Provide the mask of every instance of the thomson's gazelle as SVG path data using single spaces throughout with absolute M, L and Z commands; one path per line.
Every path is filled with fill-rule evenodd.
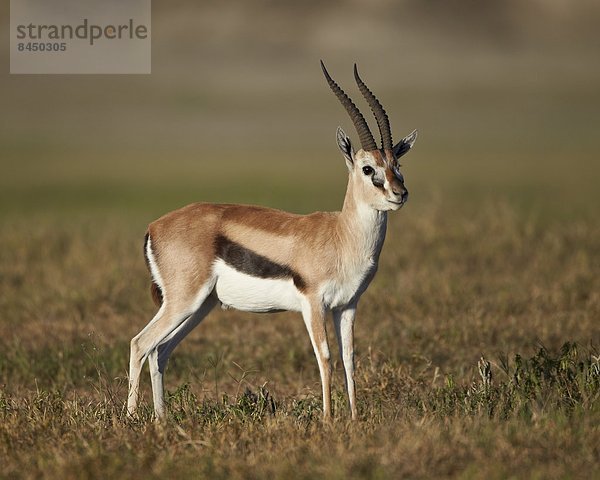
M 338 126 L 337 141 L 350 174 L 342 211 L 299 215 L 263 207 L 232 204 L 192 204 L 165 215 L 149 225 L 145 239 L 144 252 L 152 278 L 152 296 L 160 308 L 152 320 L 131 342 L 128 411 L 132 415 L 136 410 L 141 369 L 145 360 L 149 359 L 155 413 L 157 417 L 164 417 L 163 375 L 169 356 L 179 343 L 217 304 L 250 312 L 268 312 L 286 310 L 301 311 L 318 363 L 322 385 L 324 417 L 331 417 L 330 381 L 331 377 L 330 356 L 325 323 L 326 313 L 331 309 L 345 372 L 346 384 L 352 418 L 357 418 L 353 356 L 353 326 L 358 301 L 375 275 L 386 231 L 387 212 L 401 209 L 408 197 L 398 159 L 412 147 L 416 139 L 416 130 L 394 146 L 387 113 L 361 79 L 355 65 L 354 73 L 357 84 L 375 116 L 382 139 L 382 149 L 378 147 L 361 112 L 331 77 L 321 61 L 322 69 L 329 85 L 350 116 L 358 134 L 362 148 L 355 151 L 348 136 Z

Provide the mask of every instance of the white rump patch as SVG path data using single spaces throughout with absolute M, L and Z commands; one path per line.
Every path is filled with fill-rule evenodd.
M 295 286 L 292 279 L 281 279 L 259 278 L 237 271 L 219 258 L 215 263 L 214 271 L 217 279 L 215 289 L 219 299 L 225 307 L 231 307 L 239 310 L 253 312 L 267 312 L 277 310 L 283 310 L 300 311 L 302 295 Z
M 150 268 L 151 275 L 154 282 L 158 285 L 161 290 L 163 297 L 163 304 L 165 300 L 164 293 L 164 285 L 163 280 L 159 271 L 152 249 L 151 244 L 152 240 L 149 234 L 146 246 L 146 255 Z

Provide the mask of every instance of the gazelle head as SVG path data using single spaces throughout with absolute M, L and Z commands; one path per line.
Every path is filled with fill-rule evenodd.
M 399 158 L 411 149 L 417 139 L 417 131 L 415 130 L 396 144 L 393 144 L 389 119 L 383 107 L 359 76 L 356 64 L 354 66 L 354 76 L 359 88 L 369 105 L 376 119 L 382 142 L 382 149 L 378 147 L 364 117 L 352 101 L 332 78 L 321 60 L 321 65 L 325 76 L 330 87 L 347 111 L 357 131 L 361 145 L 361 150 L 355 151 L 348 135 L 338 126 L 337 133 L 337 143 L 345 159 L 350 175 L 350 181 L 354 194 L 370 207 L 380 211 L 397 210 L 401 208 L 408 199 L 408 194 L 400 168 Z

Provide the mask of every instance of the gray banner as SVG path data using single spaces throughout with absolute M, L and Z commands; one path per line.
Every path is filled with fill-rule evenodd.
M 151 0 L 10 0 L 10 72 L 14 74 L 149 74 L 151 70 Z

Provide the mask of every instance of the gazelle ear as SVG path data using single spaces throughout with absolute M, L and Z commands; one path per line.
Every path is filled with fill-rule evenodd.
M 354 161 L 354 157 L 355 153 L 353 148 L 349 137 L 345 133 L 339 125 L 336 132 L 336 137 L 338 145 L 346 161 L 347 168 L 351 171 L 353 167 Z
M 399 142 L 393 147 L 394 157 L 399 158 L 410 150 L 414 144 L 417 138 L 417 130 L 415 130 Z

